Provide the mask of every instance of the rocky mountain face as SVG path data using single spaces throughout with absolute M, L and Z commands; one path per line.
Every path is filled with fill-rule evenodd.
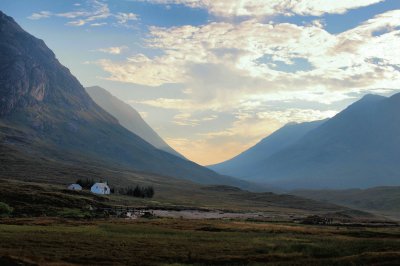
M 110 164 L 118 165 L 140 171 L 187 179 L 200 183 L 213 184 L 227 184 L 245 187 L 249 183 L 229 177 L 222 176 L 210 170 L 191 162 L 157 149 L 119 124 L 118 120 L 106 112 L 93 101 L 79 82 L 66 67 L 62 66 L 53 53 L 42 41 L 25 32 L 13 19 L 0 12 L 0 116 L 0 145 L 4 151 L 6 146 L 26 155 L 46 158 L 50 160 L 55 158 L 83 164 L 87 162 L 98 162 L 104 165 Z
M 20 26 L 15 23 L 13 19 L 0 12 L 0 60 L 1 64 L 0 79 L 0 115 L 5 116 L 20 108 L 35 106 L 43 102 L 51 102 L 55 100 L 65 100 L 64 104 L 72 105 L 78 108 L 86 108 L 92 103 L 86 93 L 82 91 L 79 82 L 70 74 L 69 70 L 60 64 L 51 50 L 47 48 L 44 42 L 26 33 Z M 80 100 L 67 99 L 61 95 L 65 93 L 71 93 Z M 60 84 L 64 84 L 63 88 L 60 88 Z
M 101 107 L 113 116 L 118 120 L 120 124 L 149 143 L 155 147 L 159 149 L 167 152 L 179 157 L 184 158 L 184 157 L 169 146 L 150 126 L 146 123 L 138 112 L 132 107 L 126 103 L 120 100 L 114 96 L 105 89 L 98 86 L 94 86 L 92 87 L 87 87 L 86 90 L 92 99 Z
M 261 156 L 248 172 L 247 176 L 239 175 L 248 180 L 265 183 L 287 189 L 304 188 L 333 188 L 337 189 L 350 188 L 365 188 L 377 186 L 400 185 L 400 115 L 400 93 L 388 98 L 369 94 L 359 101 L 353 104 L 339 114 L 310 131 L 283 149 L 276 151 L 271 155 L 267 149 Z

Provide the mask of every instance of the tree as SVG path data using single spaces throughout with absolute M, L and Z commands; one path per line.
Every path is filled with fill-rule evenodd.
M 142 187 L 138 185 L 137 184 L 135 188 L 131 187 L 128 187 L 124 189 L 119 189 L 119 193 L 125 195 L 142 198 L 152 198 L 154 195 L 154 189 L 152 186 Z
M 147 188 L 146 186 L 144 193 L 145 191 L 144 195 L 145 193 L 145 197 L 150 198 L 152 198 L 154 195 L 154 190 L 152 186 L 148 186 Z
M 96 182 L 92 179 L 86 178 L 85 180 L 79 179 L 75 182 L 78 184 L 82 186 L 82 188 L 86 189 L 90 189 L 93 185 Z
M 13 211 L 13 207 L 12 209 L 8 204 L 1 202 L 0 203 L 0 217 L 7 217 L 11 215 Z

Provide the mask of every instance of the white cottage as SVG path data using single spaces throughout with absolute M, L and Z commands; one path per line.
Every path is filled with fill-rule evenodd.
M 68 189 L 71 190 L 81 191 L 82 189 L 82 187 L 78 184 L 72 184 L 68 186 Z
M 106 195 L 110 194 L 110 189 L 107 183 L 95 183 L 91 188 L 91 192 L 97 194 L 101 194 Z

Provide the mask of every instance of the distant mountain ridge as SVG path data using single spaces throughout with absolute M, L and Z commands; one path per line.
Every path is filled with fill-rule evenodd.
M 257 170 L 257 165 L 263 160 L 294 143 L 310 131 L 322 124 L 325 120 L 317 121 L 312 122 L 288 124 L 283 127 L 262 140 L 252 147 L 231 159 L 221 163 L 209 166 L 208 167 L 213 170 L 223 174 L 246 178 L 254 171 Z
M 337 189 L 350 188 L 364 188 L 377 186 L 400 185 L 400 93 L 388 98 L 375 95 L 367 95 L 332 118 L 308 132 L 286 147 L 271 154 L 267 150 L 264 157 L 258 159 L 256 164 L 251 165 L 252 170 L 246 176 L 239 172 L 242 179 L 266 183 L 287 189 L 300 188 L 333 188 Z M 234 173 L 229 169 L 222 172 Z M 217 170 L 215 166 L 210 168 Z
M 85 88 L 87 92 L 94 101 L 101 107 L 118 120 L 120 124 L 149 143 L 155 147 L 159 149 L 170 153 L 178 157 L 185 158 L 169 146 L 150 126 L 146 123 L 138 112 L 132 107 L 114 96 L 106 90 L 98 86 L 93 86 L 91 87 L 87 87 Z
M 246 187 L 250 183 L 220 175 L 204 167 L 157 149 L 139 137 L 120 125 L 118 121 L 95 103 L 88 95 L 83 87 L 67 68 L 61 65 L 51 50 L 40 40 L 27 33 L 10 17 L 0 12 L 0 116 L 0 150 L 18 150 L 19 153 L 51 160 L 55 158 L 78 162 L 95 161 L 104 164 L 120 165 L 139 171 L 153 173 L 185 179 L 204 184 L 225 184 Z

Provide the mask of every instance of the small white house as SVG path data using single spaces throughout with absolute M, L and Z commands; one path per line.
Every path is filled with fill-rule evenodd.
M 107 183 L 95 183 L 91 188 L 91 192 L 97 194 L 101 194 L 106 195 L 110 194 L 110 189 Z
M 82 187 L 78 184 L 72 184 L 68 186 L 68 189 L 71 190 L 81 191 L 82 189 Z

